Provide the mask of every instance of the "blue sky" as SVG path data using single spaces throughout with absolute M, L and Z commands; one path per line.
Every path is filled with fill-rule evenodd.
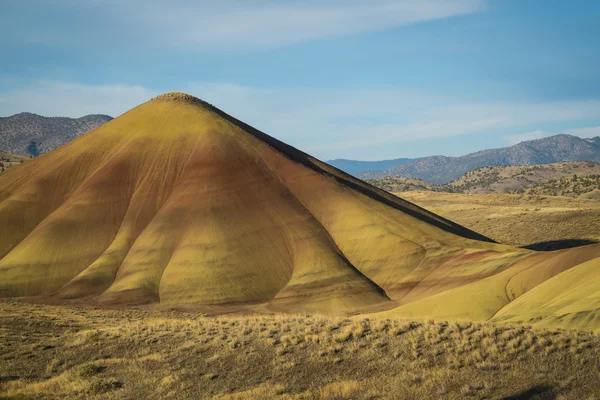
M 189 0 L 156 1 L 142 0 L 1 0 L 0 11 L 0 117 L 27 110 L 49 116 L 80 116 L 90 113 L 119 114 L 157 94 L 175 89 L 191 93 L 268 133 L 322 159 L 345 158 L 370 160 L 439 154 L 456 155 L 564 132 L 586 137 L 600 135 L 600 2 L 593 0 L 317 0 L 292 1 L 276 0 L 217 1 Z

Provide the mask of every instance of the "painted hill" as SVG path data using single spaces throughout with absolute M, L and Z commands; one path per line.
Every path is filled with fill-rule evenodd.
M 105 115 L 88 115 L 77 119 L 61 117 L 45 117 L 30 113 L 22 113 L 7 117 L 0 117 L 0 151 L 25 156 L 36 156 L 54 149 L 111 120 L 112 117 Z
M 391 193 L 399 192 L 420 191 L 442 191 L 443 185 L 435 185 L 416 178 L 408 178 L 396 176 L 385 177 L 370 179 L 366 179 L 365 181 L 374 186 Z
M 556 163 L 568 161 L 600 161 L 600 141 L 595 139 L 585 139 L 565 134 L 561 134 L 545 138 L 522 142 L 516 145 L 504 148 L 485 150 L 458 157 L 433 156 L 416 159 L 410 162 L 392 167 L 386 170 L 361 172 L 358 176 L 362 178 L 377 178 L 387 176 L 398 176 L 421 179 L 431 183 L 441 184 L 456 180 L 469 171 L 482 167 L 503 165 L 514 166 Z
M 68 144 L 5 173 L 0 180 L 0 251 L 0 295 L 5 296 L 49 295 L 71 298 L 95 295 L 98 302 L 109 304 L 134 304 L 154 301 L 172 305 L 191 304 L 268 303 L 275 307 L 310 309 L 354 309 L 388 302 L 411 291 L 418 282 L 441 262 L 469 264 L 488 259 L 483 270 L 474 269 L 467 274 L 485 274 L 493 264 L 497 267 L 526 256 L 528 252 L 490 243 L 482 236 L 384 192 L 378 190 L 252 128 L 197 99 L 183 94 L 166 94 L 148 102 Z M 459 276 L 449 286 L 461 283 Z
M 583 247 L 538 254 L 527 258 L 492 276 L 412 302 L 379 314 L 380 317 L 392 317 L 419 318 L 487 320 L 503 322 L 514 322 L 571 328 L 600 329 L 600 259 L 598 255 L 600 244 Z
M 477 319 L 490 318 L 514 299 L 561 273 L 600 255 L 600 248 L 592 246 L 562 252 L 539 253 L 497 244 L 476 233 L 352 177 L 253 128 L 194 97 L 179 92 L 159 96 L 55 150 L 7 171 L 0 179 L 0 297 L 45 296 L 62 299 L 82 299 L 102 305 L 130 305 L 155 302 L 168 307 L 226 307 L 230 309 L 341 312 L 386 312 L 394 314 Z

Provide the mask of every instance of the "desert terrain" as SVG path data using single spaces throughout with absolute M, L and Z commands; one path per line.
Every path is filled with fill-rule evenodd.
M 600 325 L 600 245 L 564 246 L 565 241 L 596 242 L 596 200 L 534 195 L 451 194 L 426 191 L 391 194 L 332 167 L 240 121 L 196 97 L 176 92 L 160 95 L 63 146 L 7 170 L 0 178 L 0 295 L 2 375 L 0 395 L 9 398 L 279 398 L 283 399 L 374 398 L 529 398 L 533 396 L 583 398 L 598 393 L 599 357 L 596 350 Z
M 416 398 L 483 399 L 522 399 L 537 398 L 592 399 L 597 394 L 600 356 L 596 350 L 600 344 L 599 335 L 571 330 L 541 329 L 528 326 L 468 322 L 422 321 L 374 319 L 363 316 L 348 319 L 300 314 L 206 315 L 194 313 L 138 309 L 112 310 L 77 305 L 59 306 L 2 302 L 0 306 L 0 355 L 1 397 L 15 399 L 115 399 L 138 398 L 153 399 L 176 398 L 217 399 L 412 399 Z
M 517 246 L 528 246 L 537 250 L 550 250 L 600 242 L 600 201 L 581 198 L 574 198 L 563 196 L 520 194 L 468 194 L 424 191 L 396 192 L 399 196 L 495 240 L 501 243 Z

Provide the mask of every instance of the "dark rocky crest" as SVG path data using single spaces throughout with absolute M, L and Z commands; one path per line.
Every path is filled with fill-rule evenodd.
M 52 150 L 111 120 L 112 117 L 105 115 L 89 115 L 79 118 L 53 117 L 46 117 L 31 113 L 22 113 L 7 117 L 0 117 L 0 151 L 25 156 L 36 156 Z
M 545 138 L 523 142 L 509 147 L 485 150 L 457 157 L 434 156 L 417 159 L 405 164 L 397 165 L 385 170 L 361 172 L 358 176 L 362 178 L 376 178 L 388 176 L 400 176 L 410 178 L 417 178 L 435 184 L 443 184 L 457 179 L 467 172 L 481 167 L 494 166 L 502 166 L 531 165 L 556 163 L 570 161 L 600 161 L 600 138 L 584 139 L 571 135 L 561 134 Z

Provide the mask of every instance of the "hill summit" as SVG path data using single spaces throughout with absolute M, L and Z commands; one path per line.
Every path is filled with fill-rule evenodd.
M 54 295 L 67 298 L 93 296 L 100 302 L 126 304 L 145 302 L 218 304 L 254 302 L 334 304 L 342 308 L 384 303 L 413 283 L 402 281 L 417 265 L 437 257 L 436 253 L 454 243 L 448 257 L 467 248 L 483 251 L 501 248 L 475 233 L 359 181 L 231 117 L 195 97 L 177 92 L 161 95 L 60 148 L 5 173 L 0 180 L 0 222 L 5 228 L 0 235 L 0 294 L 8 296 Z
M 534 273 L 539 264 L 551 269 L 542 276 L 552 276 L 597 254 L 590 250 L 578 257 L 572 256 L 553 267 L 544 254 L 529 263 L 533 252 L 492 243 L 489 239 L 346 174 L 255 129 L 195 97 L 180 93 L 168 93 L 151 100 L 59 148 L 11 169 L 0 176 L 0 297 L 44 296 L 92 300 L 97 304 L 123 305 L 158 303 L 167 306 L 221 306 L 259 309 L 333 312 L 382 311 L 406 304 L 412 314 L 424 300 L 430 311 L 433 297 L 493 277 L 502 282 L 527 267 Z M 495 309 L 486 302 L 473 304 L 469 297 L 454 296 L 455 303 L 444 301 L 444 312 L 473 314 L 479 317 L 494 313 L 511 300 L 493 295 Z M 536 279 L 519 280 L 518 293 L 524 293 L 540 282 Z
M 211 108 L 215 108 L 213 106 L 206 102 L 192 95 L 182 92 L 172 91 L 174 92 L 169 92 L 158 95 L 152 100 L 164 101 L 183 102 L 194 105 L 207 106 Z

